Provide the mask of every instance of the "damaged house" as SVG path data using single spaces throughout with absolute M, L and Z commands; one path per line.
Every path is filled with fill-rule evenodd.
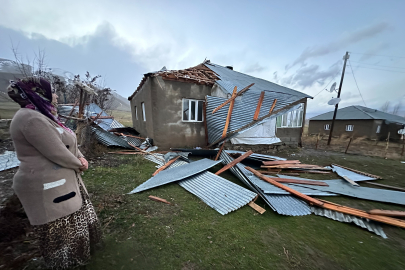
M 163 148 L 178 147 L 195 147 L 214 146 L 226 141 L 234 145 L 278 145 L 282 144 L 293 145 L 300 145 L 307 100 L 311 97 L 301 92 L 278 85 L 268 81 L 235 71 L 229 66 L 224 67 L 213 63 L 208 60 L 197 66 L 182 70 L 162 70 L 145 74 L 135 92 L 128 98 L 131 103 L 133 126 L 142 136 L 152 138 L 156 144 Z

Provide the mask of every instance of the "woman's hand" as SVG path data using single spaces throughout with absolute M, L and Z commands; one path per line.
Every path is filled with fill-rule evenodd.
M 79 158 L 80 162 L 81 160 L 82 165 L 79 169 L 81 170 L 79 171 L 84 171 L 88 169 L 88 163 L 86 159 L 82 157 L 83 158 Z

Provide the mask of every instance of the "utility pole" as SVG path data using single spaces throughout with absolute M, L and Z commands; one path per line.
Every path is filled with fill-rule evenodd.
M 343 58 L 344 60 L 344 64 L 339 87 L 338 94 L 337 98 L 340 98 L 341 91 L 344 77 L 345 73 L 346 64 L 348 59 L 349 59 L 349 52 L 346 52 L 346 53 Z M 330 145 L 332 135 L 334 127 L 334 125 L 338 108 L 338 104 L 336 104 L 335 107 L 333 118 L 331 126 L 328 140 L 327 145 Z

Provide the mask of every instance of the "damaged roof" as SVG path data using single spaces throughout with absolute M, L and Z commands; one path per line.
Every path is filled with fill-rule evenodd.
M 400 116 L 391 114 L 362 106 L 356 105 L 352 105 L 354 106 L 350 106 L 343 108 L 337 110 L 336 120 L 385 120 L 389 122 L 396 123 L 405 124 L 405 118 Z M 333 116 L 333 111 L 331 111 L 326 113 L 316 116 L 309 120 L 332 120 Z
M 142 87 L 148 78 L 160 76 L 165 80 L 171 80 L 195 83 L 198 84 L 203 84 L 212 86 L 216 83 L 224 90 L 231 94 L 235 85 L 240 90 L 253 83 L 255 84 L 249 89 L 257 92 L 268 91 L 291 95 L 302 98 L 312 98 L 312 97 L 304 93 L 258 78 L 239 72 L 235 71 L 230 67 L 226 67 L 212 63 L 209 60 L 194 67 L 182 70 L 168 70 L 164 67 L 159 71 L 147 73 L 144 76 L 136 90 L 127 100 L 131 100 L 134 96 Z

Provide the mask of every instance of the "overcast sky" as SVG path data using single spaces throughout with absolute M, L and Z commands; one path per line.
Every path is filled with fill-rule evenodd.
M 342 90 L 342 101 L 339 106 L 361 105 L 379 109 L 384 102 L 389 101 L 393 104 L 400 102 L 405 106 L 405 5 L 405 1 L 396 0 L 376 1 L 307 1 L 303 0 L 289 1 L 128 1 L 121 0 L 106 1 L 0 0 L 0 58 L 14 59 L 11 49 L 13 43 L 22 56 L 32 59 L 39 48 L 46 53 L 46 64 L 50 67 L 63 69 L 76 74 L 83 74 L 87 71 L 94 75 L 102 75 L 106 80 L 106 84 L 125 97 L 131 95 L 138 85 L 144 73 L 158 70 L 165 66 L 169 69 L 182 69 L 197 65 L 206 58 L 220 65 L 232 65 L 236 70 L 304 92 L 316 97 L 308 103 L 308 114 L 311 116 L 334 109 L 326 102 L 338 94 L 321 91 L 334 82 L 339 83 L 343 62 L 342 58 L 347 50 L 351 55 Z M 357 82 L 358 89 L 353 76 L 352 68 Z M 360 95 L 358 88 L 362 94 L 364 103 Z

